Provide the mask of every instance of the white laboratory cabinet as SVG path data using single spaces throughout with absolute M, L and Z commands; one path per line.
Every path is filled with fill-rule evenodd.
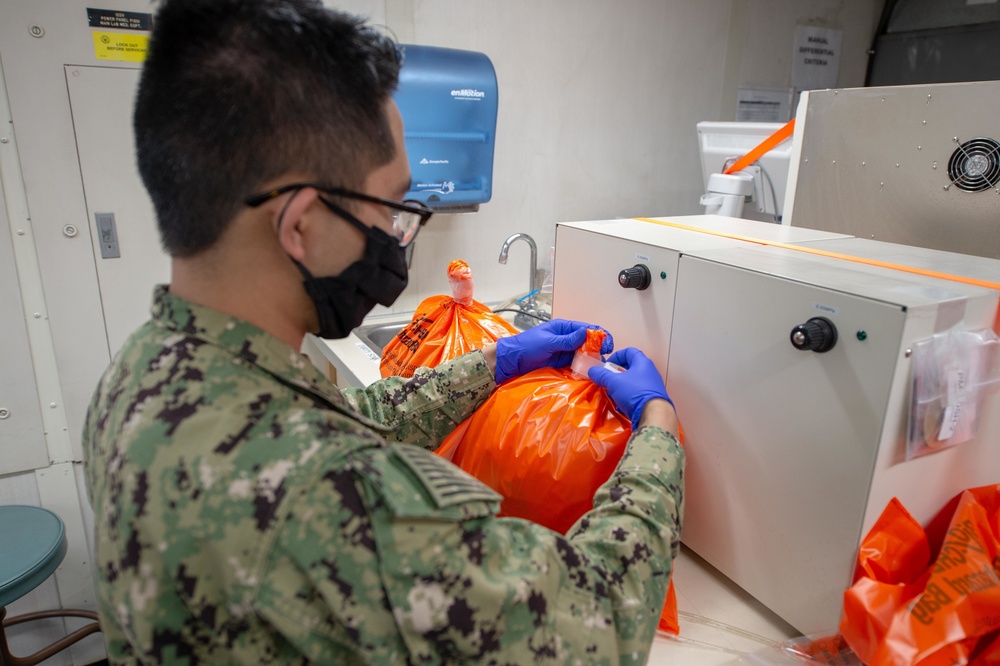
M 557 230 L 554 312 L 610 326 L 618 346 L 642 347 L 664 372 L 686 436 L 687 468 L 684 543 L 805 635 L 837 630 L 843 593 L 852 581 L 857 545 L 891 498 L 897 496 L 919 521 L 926 521 L 962 489 L 1000 482 L 1000 400 L 991 393 L 982 409 L 978 435 L 971 441 L 908 461 L 905 457 L 912 351 L 916 342 L 950 329 L 989 329 L 998 310 L 997 290 L 797 251 L 795 245 L 841 253 L 864 244 L 845 237 L 808 240 L 792 236 L 776 247 L 760 233 L 772 227 L 740 222 L 740 239 L 693 240 L 676 228 L 651 230 L 630 220 L 561 225 Z M 833 327 L 837 338 L 826 352 L 801 349 L 792 344 L 793 329 L 820 317 Z M 893 254 L 894 245 L 882 244 L 866 251 L 885 262 L 910 257 L 909 266 L 947 264 L 948 257 L 916 248 Z M 646 263 L 654 279 L 647 290 L 621 288 L 614 276 L 634 263 Z M 978 278 L 1000 280 L 1000 262 L 976 259 Z M 684 227 L 703 224 L 698 218 L 675 218 Z M 656 314 L 656 323 L 647 323 L 648 311 Z
M 764 241 L 780 243 L 798 243 L 851 238 L 847 235 L 709 215 L 670 218 L 626 219 L 565 223 L 557 225 L 553 291 L 554 317 L 599 323 L 612 333 L 616 348 L 632 346 L 642 349 L 662 371 L 666 371 L 673 318 L 673 304 L 681 252 L 741 246 L 747 241 L 740 239 L 750 233 Z M 650 286 L 646 289 L 622 289 L 618 282 L 619 272 L 637 265 L 646 266 L 650 273 Z

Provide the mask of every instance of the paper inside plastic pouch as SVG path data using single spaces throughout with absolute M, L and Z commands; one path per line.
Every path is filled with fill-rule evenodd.
M 624 372 L 626 368 L 610 362 L 602 362 L 599 357 L 577 350 L 574 355 L 571 365 L 571 370 L 577 375 L 583 378 L 588 378 L 588 372 L 591 367 L 603 367 L 614 372 Z
M 913 372 L 906 456 L 907 460 L 972 440 L 977 434 L 984 396 L 1000 387 L 1000 341 L 990 329 L 976 330 L 951 330 L 913 344 Z
M 589 379 L 588 372 L 590 368 L 601 366 L 614 372 L 624 372 L 625 368 L 613 363 L 602 361 L 600 351 L 607 333 L 601 329 L 588 329 L 586 338 L 582 346 L 575 351 L 570 367 L 573 374 L 584 379 Z

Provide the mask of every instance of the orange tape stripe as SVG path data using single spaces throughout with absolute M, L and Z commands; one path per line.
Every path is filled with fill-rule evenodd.
M 757 161 L 763 155 L 785 140 L 793 134 L 795 120 L 793 117 L 791 120 L 737 161 L 722 173 L 729 174 L 743 169 Z
M 1000 291 L 1000 283 L 993 282 L 898 264 L 865 258 L 803 246 L 776 242 L 751 237 L 705 229 L 673 222 L 669 222 L 647 218 L 633 218 L 640 221 L 742 241 L 801 252 L 841 260 L 935 278 L 944 279 L 969 285 L 983 287 Z M 1000 313 L 997 320 L 1000 321 Z

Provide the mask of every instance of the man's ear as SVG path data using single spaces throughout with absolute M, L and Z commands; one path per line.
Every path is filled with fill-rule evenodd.
M 285 204 L 278 220 L 278 238 L 279 242 L 287 254 L 296 261 L 300 262 L 304 260 L 307 246 L 306 239 L 312 219 L 308 213 L 312 208 L 318 197 L 318 191 L 312 188 L 307 187 L 293 193 L 290 198 Z

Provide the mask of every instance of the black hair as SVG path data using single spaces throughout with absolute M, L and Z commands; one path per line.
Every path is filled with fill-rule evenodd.
M 138 168 L 155 208 L 163 247 L 172 256 L 191 256 L 213 245 L 249 196 L 258 192 L 265 183 L 293 170 L 334 185 L 358 190 L 372 169 L 388 163 L 396 153 L 384 104 L 397 85 L 399 64 L 395 42 L 357 17 L 324 8 L 318 0 L 164 0 L 155 17 L 149 50 L 140 79 L 133 118 Z

